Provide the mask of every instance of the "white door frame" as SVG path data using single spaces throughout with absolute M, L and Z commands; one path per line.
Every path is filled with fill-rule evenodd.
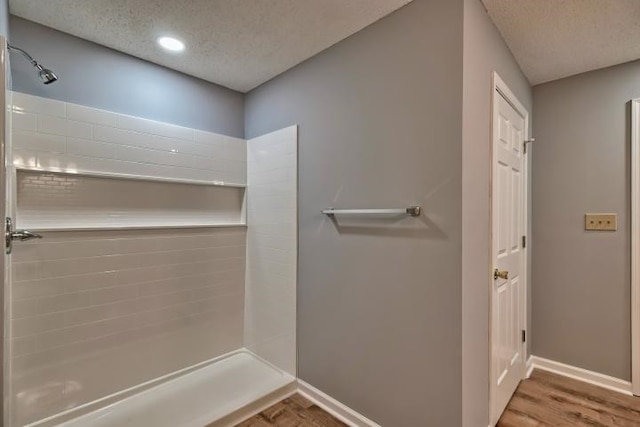
M 491 122 L 490 145 L 490 206 L 491 212 L 490 217 L 489 254 L 490 264 L 487 273 L 490 288 L 489 309 L 489 373 L 490 377 L 489 404 L 489 414 L 492 418 L 494 402 L 493 367 L 493 332 L 492 328 L 493 312 L 493 288 L 494 284 L 491 276 L 494 268 L 493 262 L 493 164 L 494 158 L 493 147 L 495 130 L 493 125 L 494 121 L 494 115 L 497 110 L 499 96 L 503 97 L 514 109 L 524 117 L 525 129 L 523 133 L 525 138 L 529 139 L 529 113 L 515 95 L 497 73 L 493 71 L 492 78 L 491 113 L 490 118 Z M 528 315 L 527 299 L 528 289 L 528 249 L 530 245 L 530 240 L 528 234 L 528 223 L 529 211 L 528 194 L 529 178 L 528 155 L 530 148 L 523 142 L 523 159 L 524 189 L 523 196 L 524 230 L 527 241 L 523 251 L 522 271 L 523 289 L 521 300 L 522 308 L 521 313 L 522 317 L 521 321 L 528 341 L 529 339 L 527 319 Z M 526 378 L 527 342 L 521 341 L 521 352 L 523 360 L 521 378 Z M 498 420 L 489 420 L 493 423 Z
M 631 206 L 631 303 L 632 325 L 632 391 L 634 395 L 640 395 L 640 260 L 638 259 L 640 256 L 640 98 L 631 100 Z

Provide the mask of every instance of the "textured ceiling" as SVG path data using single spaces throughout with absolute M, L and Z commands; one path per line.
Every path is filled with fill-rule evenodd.
M 530 82 L 534 85 L 568 76 L 633 60 L 640 59 L 640 0 L 482 0 L 490 15 Z
M 10 0 L 10 9 L 12 14 L 206 80 L 244 92 L 255 87 L 367 26 L 411 1 L 405 0 L 133 0 Z M 167 53 L 156 45 L 155 40 L 160 35 L 169 35 L 183 40 L 188 47 L 182 54 Z

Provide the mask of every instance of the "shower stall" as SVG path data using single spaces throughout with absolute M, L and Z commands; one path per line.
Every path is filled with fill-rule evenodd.
M 4 297 L 4 426 L 172 426 L 195 427 L 233 425 L 251 412 L 296 390 L 297 178 L 297 126 L 293 126 L 248 140 L 8 90 L 7 78 L 2 77 L 7 115 L 4 125 L 5 203 L 8 218 Z M 21 49 L 10 47 L 31 61 L 43 83 L 53 83 L 58 77 Z M 3 49 L 1 68 L 8 79 L 7 50 Z

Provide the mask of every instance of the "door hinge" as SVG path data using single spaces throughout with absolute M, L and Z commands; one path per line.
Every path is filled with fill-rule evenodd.
M 523 150 L 526 155 L 527 152 L 527 146 L 530 142 L 531 143 L 535 142 L 535 138 L 531 138 L 529 139 L 528 139 L 523 142 L 523 146 L 524 146 Z
M 527 331 L 523 330 L 521 331 L 522 341 L 522 342 L 526 342 L 526 332 Z
M 526 236 L 522 236 L 522 248 L 526 248 Z

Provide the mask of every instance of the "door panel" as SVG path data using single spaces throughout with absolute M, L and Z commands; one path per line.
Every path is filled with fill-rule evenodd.
M 495 269 L 509 272 L 506 278 L 497 277 L 493 282 L 492 293 L 492 366 L 491 372 L 492 424 L 498 420 L 524 374 L 525 365 L 524 348 L 521 337 L 521 331 L 524 326 L 524 294 L 522 274 L 524 262 L 522 243 L 525 222 L 524 177 L 524 152 L 525 118 L 497 91 L 494 106 L 494 117 L 492 195 L 493 265 Z
M 10 134 L 9 121 L 10 113 L 7 107 L 9 99 L 8 84 L 8 62 L 5 36 L 0 36 L 0 102 L 4 109 L 4 113 L 0 115 L 0 212 L 1 226 L 4 231 L 6 217 L 10 214 L 11 203 L 6 203 L 10 195 L 9 190 L 10 185 L 7 169 L 7 159 L 10 159 Z M 2 326 L 3 340 L 2 363 L 1 378 L 3 385 L 0 392 L 2 396 L 2 402 L 0 418 L 5 426 L 10 426 L 10 416 L 9 411 L 10 405 L 9 396 L 11 396 L 9 376 L 10 370 L 9 362 L 10 360 L 11 340 L 9 324 L 10 279 L 11 275 L 9 257 L 3 249 L 0 259 L 0 270 L 2 274 L 3 289 L 1 295 L 2 301 L 0 305 L 2 312 Z

